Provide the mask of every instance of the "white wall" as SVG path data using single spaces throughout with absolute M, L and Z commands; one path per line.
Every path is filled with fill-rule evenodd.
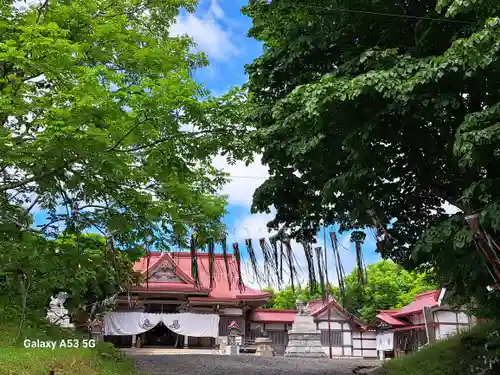
M 351 345 L 352 339 L 352 332 L 350 331 L 348 332 L 343 332 L 343 345 Z
M 339 322 L 330 322 L 330 326 L 331 330 L 342 330 L 343 324 Z M 322 321 L 318 323 L 318 329 L 321 330 L 327 330 L 328 328 L 328 322 L 326 321 Z M 350 328 L 346 327 L 345 330 L 350 330 Z
M 465 312 L 459 311 L 445 311 L 439 310 L 434 312 L 434 320 L 437 324 L 436 325 L 436 337 L 438 340 L 445 339 L 456 334 L 460 331 L 470 329 L 469 325 L 473 319 L 469 320 L 469 316 Z
M 352 332 L 353 344 L 353 356 L 357 357 L 372 358 L 377 358 L 376 341 L 376 331 L 366 331 L 362 332 Z
M 352 329 L 345 316 L 340 313 L 337 309 L 333 308 L 330 311 L 330 330 L 342 331 L 342 346 L 332 346 L 332 355 L 336 357 L 343 356 L 352 356 Z M 326 311 L 321 314 L 315 318 L 317 325 L 318 329 L 323 331 L 328 330 L 328 311 Z M 329 348 L 326 344 L 323 348 L 325 354 L 329 355 Z
M 458 315 L 458 322 L 461 324 L 470 324 L 470 316 L 463 312 L 460 312 L 456 315 Z
M 456 324 L 457 322 L 457 314 L 456 312 L 448 311 L 436 311 L 434 317 L 435 317 L 435 321 L 441 323 L 451 323 Z
M 332 356 L 334 356 L 338 357 L 339 356 L 343 356 L 342 347 L 333 347 L 332 345 Z M 329 348 L 328 346 L 324 346 L 322 347 L 325 354 L 329 355 Z

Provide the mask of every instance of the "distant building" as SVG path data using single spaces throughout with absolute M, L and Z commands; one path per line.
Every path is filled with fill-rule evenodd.
M 394 310 L 381 310 L 377 316 L 374 324 L 377 330 L 377 348 L 380 359 L 404 355 L 417 350 L 426 344 L 449 337 L 463 330 L 469 329 L 476 323 L 476 319 L 468 315 L 467 311 L 453 309 L 445 303 L 446 297 L 446 289 L 442 289 L 418 294 L 412 302 L 400 309 Z

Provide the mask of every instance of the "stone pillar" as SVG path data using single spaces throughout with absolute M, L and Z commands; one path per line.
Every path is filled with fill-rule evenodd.
M 187 349 L 188 348 L 189 336 L 184 336 L 184 349 Z
M 297 314 L 291 331 L 288 331 L 289 341 L 285 351 L 285 357 L 298 357 L 321 358 L 326 358 L 326 355 L 321 344 L 321 331 L 316 329 L 316 325 L 312 316 L 310 316 L 304 303 L 300 301 L 297 301 Z
M 132 347 L 136 347 L 136 337 L 137 339 L 136 335 L 132 335 L 132 343 L 131 347 L 134 348 Z

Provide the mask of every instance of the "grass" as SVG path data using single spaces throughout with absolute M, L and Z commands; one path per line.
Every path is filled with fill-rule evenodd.
M 500 357 L 500 324 L 496 323 L 489 323 L 491 324 L 480 325 L 469 331 L 448 339 L 437 342 L 430 346 L 424 348 L 420 351 L 414 354 L 388 361 L 383 366 L 384 375 L 451 375 L 474 374 L 500 374 L 500 368 L 497 363 L 489 372 L 482 372 L 479 370 L 488 367 L 484 363 L 483 355 L 490 360 Z
M 51 369 L 55 370 L 55 375 L 134 375 L 138 374 L 133 370 L 131 363 L 123 359 L 105 358 L 95 349 L 57 349 L 53 350 L 47 349 L 36 349 L 14 348 L 0 348 L 0 375 L 47 375 Z
M 12 321 L 8 322 L 0 320 L 0 375 L 48 375 L 50 370 L 55 370 L 54 375 L 138 375 L 130 361 L 123 357 L 122 353 L 117 350 L 109 343 L 100 342 L 93 348 L 57 348 L 53 350 L 49 348 L 25 348 L 23 344 L 24 339 L 35 340 L 52 340 L 58 343 L 63 339 L 71 338 L 80 340 L 88 338 L 76 332 L 69 332 L 49 327 L 43 324 L 35 325 L 30 321 L 19 335 L 19 326 Z

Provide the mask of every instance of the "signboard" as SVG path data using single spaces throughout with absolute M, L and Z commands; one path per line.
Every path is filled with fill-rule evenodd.
M 424 307 L 423 309 L 423 313 L 426 330 L 427 338 L 428 343 L 430 344 L 436 341 L 435 324 L 434 326 L 433 314 L 432 309 L 429 307 Z

